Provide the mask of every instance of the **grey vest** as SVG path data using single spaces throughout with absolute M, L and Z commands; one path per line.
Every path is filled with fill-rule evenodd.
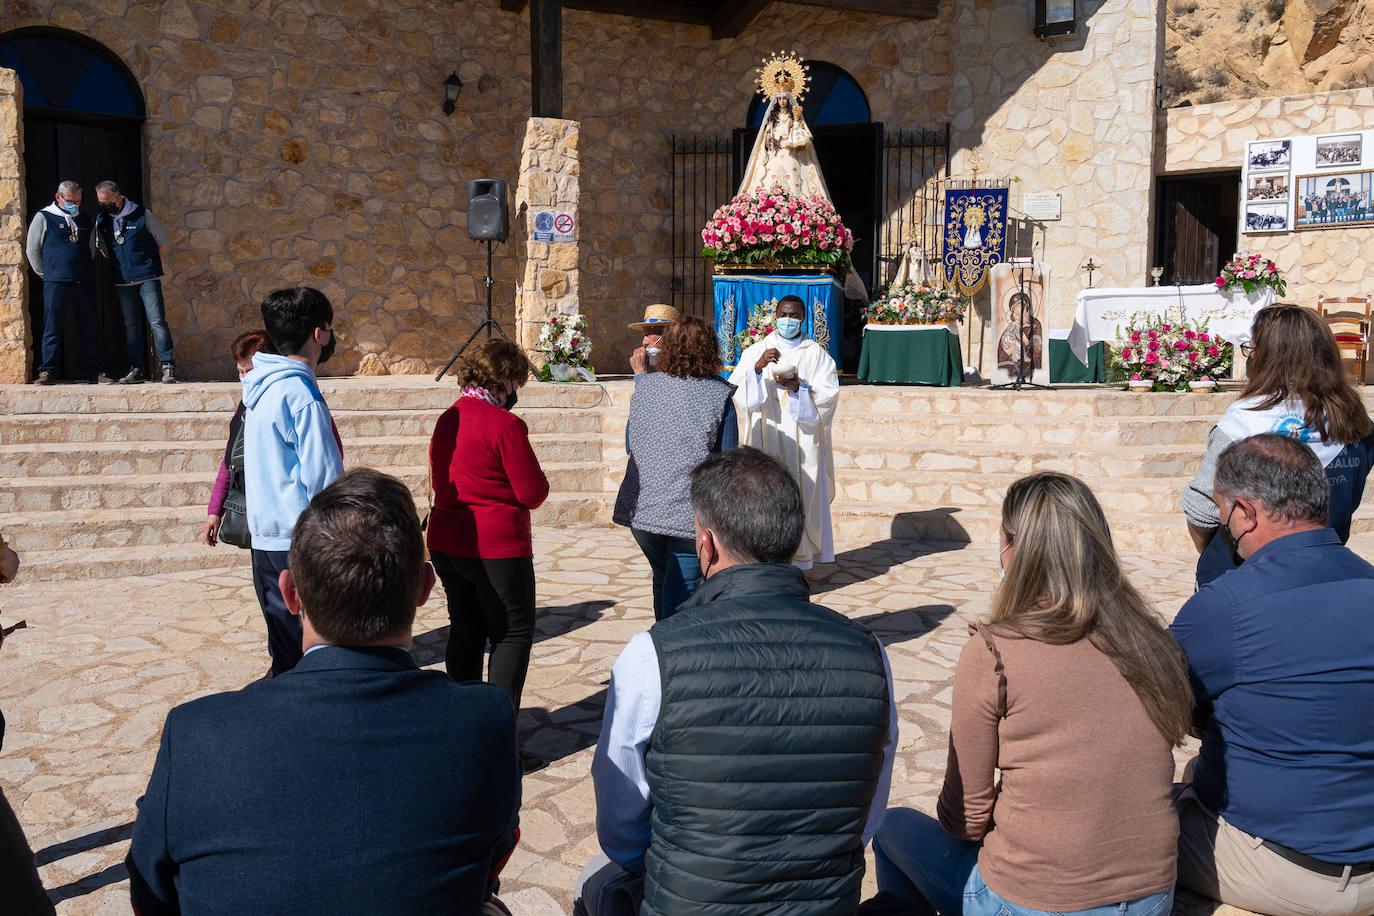
M 626 429 L 627 467 L 617 498 L 612 521 L 649 533 L 690 539 L 695 535 L 689 497 L 689 471 L 716 448 L 724 413 L 733 395 L 734 386 L 718 378 L 679 378 L 655 372 L 636 376 Z
M 831 916 L 857 910 L 864 869 L 862 834 L 881 772 L 891 710 L 884 667 L 876 640 L 866 628 L 829 609 L 808 603 L 806 582 L 795 568 L 777 563 L 732 567 L 711 577 L 677 614 L 650 629 L 659 664 L 663 701 L 645 760 L 652 807 L 652 835 L 645 859 L 643 915 L 787 913 L 791 916 Z

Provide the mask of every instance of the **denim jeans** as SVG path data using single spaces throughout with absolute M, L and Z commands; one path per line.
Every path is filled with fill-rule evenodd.
M 100 372 L 99 324 L 93 284 L 78 282 L 54 282 L 45 281 L 43 285 L 44 303 L 44 324 L 41 349 L 41 360 L 36 371 L 62 375 L 63 342 L 68 308 L 74 304 L 84 358 L 83 377 L 94 379 Z
M 122 309 L 126 341 L 126 355 L 129 368 L 143 368 L 145 353 L 144 317 L 152 330 L 156 353 L 160 364 L 173 363 L 173 343 L 165 317 L 161 280 L 153 279 L 129 286 L 116 286 L 116 292 Z
M 994 893 L 982 879 L 977 862 L 981 844 L 956 839 L 947 834 L 935 819 L 912 809 L 892 808 L 886 812 L 883 823 L 873 842 L 878 889 L 897 896 L 915 909 L 922 910 L 927 902 L 943 916 L 1051 916 L 1050 912 L 1017 905 Z M 1174 891 L 1170 890 L 1113 904 L 1075 911 L 1076 916 L 1167 916 L 1172 910 Z
M 695 592 L 701 580 L 701 571 L 693 539 L 655 534 L 632 528 L 632 534 L 649 562 L 652 570 L 654 616 L 656 621 L 665 619 L 673 615 L 681 604 Z

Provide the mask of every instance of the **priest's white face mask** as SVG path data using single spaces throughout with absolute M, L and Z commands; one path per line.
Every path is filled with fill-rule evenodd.
M 777 331 L 780 336 L 788 340 L 795 339 L 800 333 L 802 323 L 800 319 L 792 318 L 778 318 L 776 324 Z

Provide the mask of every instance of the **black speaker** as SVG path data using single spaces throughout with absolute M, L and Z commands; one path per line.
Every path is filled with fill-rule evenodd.
M 467 216 L 469 237 L 473 239 L 505 241 L 509 234 L 509 220 L 507 206 L 507 185 L 503 179 L 479 179 L 468 182 L 468 203 Z

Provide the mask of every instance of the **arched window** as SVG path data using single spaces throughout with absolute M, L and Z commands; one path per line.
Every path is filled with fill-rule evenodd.
M 47 109 L 52 111 L 79 112 L 142 120 L 147 116 L 143 96 L 133 75 L 119 58 L 99 43 L 78 33 L 42 27 L 12 30 L 0 37 L 0 66 L 15 70 L 23 87 L 25 109 Z
M 804 64 L 810 78 L 808 88 L 803 101 L 803 115 L 810 126 L 867 123 L 871 121 L 871 112 L 864 92 L 857 82 L 843 69 L 829 62 L 806 60 Z M 748 111 L 747 125 L 754 128 L 761 124 L 767 101 L 755 93 Z

